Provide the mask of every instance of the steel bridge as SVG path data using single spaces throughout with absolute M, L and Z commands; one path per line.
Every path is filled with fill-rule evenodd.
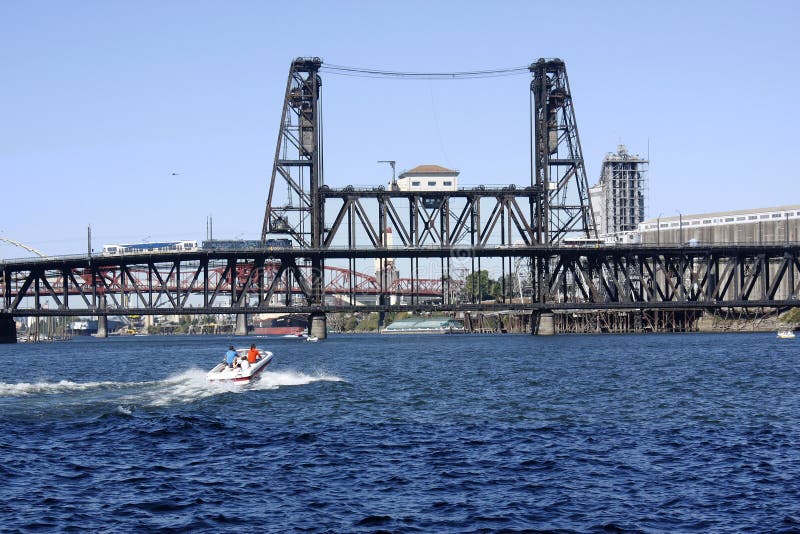
M 535 245 L 504 247 L 453 247 L 354 249 L 316 248 L 288 250 L 279 253 L 260 251 L 196 252 L 133 255 L 123 258 L 95 257 L 69 257 L 22 260 L 2 263 L 0 296 L 4 311 L 15 316 L 228 313 L 295 312 L 322 313 L 359 310 L 372 311 L 420 310 L 531 310 L 633 308 L 671 308 L 788 307 L 797 305 L 800 292 L 800 244 L 783 245 L 643 246 L 622 245 L 601 247 L 589 246 Z M 496 302 L 480 301 L 480 287 L 453 289 L 452 281 L 411 278 L 383 287 L 380 278 L 371 280 L 365 289 L 363 279 L 342 280 L 353 272 L 334 268 L 320 278 L 336 281 L 322 303 L 314 303 L 310 280 L 315 276 L 307 264 L 357 258 L 406 260 L 431 259 L 444 263 L 465 258 L 474 262 L 494 258 L 506 259 L 523 257 L 539 268 L 526 296 L 515 296 L 513 288 L 506 286 Z M 409 296 L 407 302 L 392 304 L 377 297 L 372 305 L 355 304 L 356 296 L 364 294 L 386 297 L 393 295 Z M 282 304 L 272 298 L 282 294 Z
M 320 112 L 323 63 L 319 58 L 298 58 L 290 65 L 261 235 L 262 247 L 249 250 L 212 251 L 114 256 L 80 256 L 0 262 L 0 298 L 3 313 L 10 316 L 231 313 L 239 315 L 267 312 L 310 313 L 312 334 L 325 337 L 325 313 L 352 311 L 488 311 L 509 310 L 542 315 L 563 309 L 625 309 L 767 307 L 781 308 L 797 305 L 800 277 L 797 243 L 758 245 L 604 245 L 597 242 L 574 107 L 564 61 L 542 58 L 530 65 L 531 174 L 523 182 L 497 187 L 482 186 L 451 191 L 402 191 L 394 184 L 369 188 L 332 188 L 324 183 Z M 501 273 L 501 294 L 490 302 L 482 300 L 482 287 L 463 283 L 488 268 Z M 290 237 L 296 246 L 276 251 L 265 246 L 268 238 Z M 358 261 L 374 261 L 376 276 L 358 274 Z

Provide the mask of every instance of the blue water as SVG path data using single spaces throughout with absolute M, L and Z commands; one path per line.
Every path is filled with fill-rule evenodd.
M 687 532 L 800 531 L 800 341 L 778 339 L 772 334 L 614 336 L 336 336 L 316 344 L 291 340 L 235 339 L 241 347 L 255 341 L 275 353 L 275 360 L 259 383 L 247 388 L 207 384 L 204 373 L 222 358 L 229 337 L 141 337 L 0 346 L 0 526 L 11 531 L 81 530 L 123 532 L 158 529 L 199 532 L 261 531 L 276 532 L 513 532 L 522 530 Z

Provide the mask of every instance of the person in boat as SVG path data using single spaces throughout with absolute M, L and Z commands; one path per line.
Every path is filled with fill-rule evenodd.
M 225 354 L 225 359 L 227 366 L 232 368 L 236 366 L 237 361 L 236 360 L 237 354 L 233 346 L 231 345 L 228 350 Z
M 260 355 L 258 349 L 256 349 L 256 345 L 255 344 L 251 344 L 251 346 L 247 354 L 247 360 L 250 364 L 255 363 L 260 359 Z

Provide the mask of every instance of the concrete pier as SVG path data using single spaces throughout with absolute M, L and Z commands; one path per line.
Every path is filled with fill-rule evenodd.
M 236 317 L 234 332 L 234 335 L 239 336 L 247 336 L 247 314 L 238 314 Z
M 100 338 L 108 338 L 108 323 L 107 316 L 98 316 L 98 321 L 97 332 L 95 337 Z
M 316 337 L 319 339 L 323 339 L 327 338 L 327 319 L 325 313 L 315 313 L 310 315 L 309 326 L 309 335 Z
M 98 317 L 98 328 L 95 337 L 100 338 L 108 338 L 108 327 L 107 316 L 102 315 Z M 99 295 L 99 307 L 104 310 L 107 306 L 107 303 L 105 294 Z
M 536 313 L 535 311 L 532 318 L 532 334 L 540 336 L 550 336 L 555 335 L 555 330 L 554 315 L 552 311 L 546 310 Z
M 16 335 L 16 324 L 10 314 L 0 313 L 0 343 L 4 344 L 7 343 L 16 343 L 17 340 Z

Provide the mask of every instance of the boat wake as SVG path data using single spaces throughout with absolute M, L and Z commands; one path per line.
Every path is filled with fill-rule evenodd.
M 273 390 L 283 387 L 302 386 L 317 382 L 342 382 L 342 378 L 324 373 L 312 375 L 290 370 L 272 372 L 268 370 L 263 373 L 259 380 L 246 386 L 223 382 L 214 383 L 207 380 L 207 370 L 189 369 L 161 380 L 140 382 L 116 382 L 112 381 L 78 382 L 64 380 L 56 382 L 16 383 L 0 383 L 0 398 L 39 397 L 43 400 L 47 398 L 62 401 L 64 396 L 77 397 L 90 402 L 113 402 L 119 405 L 119 414 L 130 415 L 131 406 L 153 407 L 195 402 L 219 395 L 230 394 L 243 394 L 254 391 Z
M 126 387 L 154 384 L 158 382 L 147 382 L 129 383 L 105 381 L 103 382 L 76 382 L 65 380 L 57 382 L 15 383 L 4 383 L 0 382 L 0 397 L 17 397 L 33 395 L 45 395 L 96 390 L 108 390 Z
M 276 389 L 285 386 L 300 386 L 310 384 L 316 382 L 343 382 L 343 379 L 334 375 L 330 375 L 322 373 L 315 375 L 308 375 L 300 372 L 292 371 L 279 371 L 273 372 L 267 371 L 261 375 L 260 380 L 254 383 L 249 389 Z

